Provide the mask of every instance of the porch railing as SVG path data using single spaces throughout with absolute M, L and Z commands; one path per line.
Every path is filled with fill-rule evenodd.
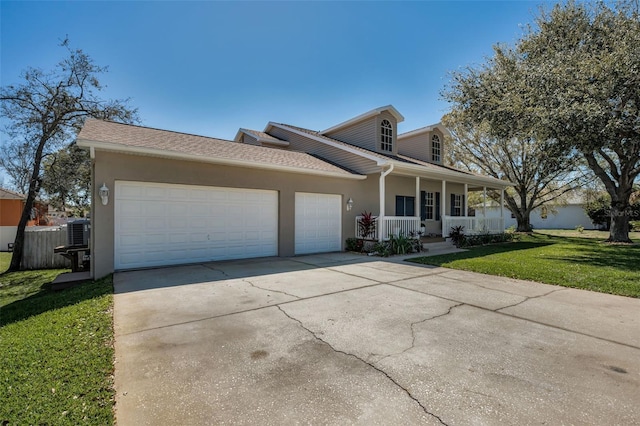
M 357 216 L 355 220 L 356 238 L 361 238 L 374 240 L 378 240 L 380 235 L 382 234 L 384 240 L 388 240 L 390 235 L 401 235 L 409 236 L 413 233 L 419 232 L 421 228 L 421 222 L 419 217 L 409 217 L 385 216 L 381 226 L 379 218 L 375 218 L 375 229 L 368 235 L 362 235 L 359 223 L 363 216 Z
M 444 216 L 443 229 L 445 236 L 448 236 L 452 227 L 463 226 L 463 234 L 501 233 L 504 232 L 504 223 L 503 218 L 464 217 L 452 216 Z

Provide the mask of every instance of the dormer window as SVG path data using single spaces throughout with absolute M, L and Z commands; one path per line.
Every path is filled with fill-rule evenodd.
M 385 119 L 381 123 L 381 130 L 380 149 L 383 151 L 387 151 L 391 152 L 393 149 L 393 129 L 392 125 L 390 121 Z
M 432 144 L 432 161 L 437 163 L 441 162 L 441 143 L 440 139 L 438 135 L 434 135 L 431 140 Z

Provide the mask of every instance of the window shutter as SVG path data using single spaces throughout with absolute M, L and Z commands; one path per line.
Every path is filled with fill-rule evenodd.
M 396 210 L 395 215 L 398 216 L 404 216 L 404 197 L 400 196 L 396 196 Z
M 411 217 L 415 217 L 415 197 L 405 197 L 405 216 Z
M 455 194 L 451 194 L 450 197 L 451 201 L 451 205 L 450 212 L 451 216 L 454 216 L 455 214 Z
M 440 221 L 441 219 L 441 201 L 440 192 L 436 192 L 435 195 L 435 208 L 436 210 L 435 215 L 435 219 L 436 221 Z
M 426 191 L 421 191 L 420 194 L 420 200 L 419 204 L 420 208 L 420 217 L 422 221 L 426 220 Z

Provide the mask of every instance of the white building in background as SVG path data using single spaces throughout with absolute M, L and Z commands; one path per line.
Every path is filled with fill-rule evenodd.
M 584 202 L 580 200 L 571 200 L 566 204 L 544 206 L 536 209 L 531 213 L 530 222 L 534 229 L 574 229 L 579 226 L 589 229 L 597 229 L 585 212 L 584 207 Z M 517 226 L 517 221 L 512 213 L 506 208 L 504 208 L 505 228 L 513 227 Z M 492 218 L 500 217 L 500 208 L 496 205 L 486 205 L 486 218 Z M 476 217 L 483 217 L 483 207 L 479 205 L 476 209 Z

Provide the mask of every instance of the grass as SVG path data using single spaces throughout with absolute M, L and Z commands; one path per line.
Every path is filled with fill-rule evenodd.
M 465 252 L 429 257 L 412 258 L 408 261 L 482 273 L 583 289 L 640 298 L 640 245 L 612 245 L 601 243 L 609 235 L 600 231 L 591 231 L 586 235 L 573 231 L 557 231 L 537 231 L 530 235 L 522 235 L 517 242 L 475 247 Z M 638 242 L 640 236 L 631 235 Z
M 112 323 L 113 289 L 111 277 L 95 282 L 88 282 L 67 290 L 56 292 L 50 290 L 48 284 L 60 271 L 23 271 L 0 275 L 0 341 L 2 345 L 2 359 L 0 369 L 0 425 L 32 424 L 37 425 L 113 425 L 113 330 Z M 0 256 L 0 262 L 4 262 L 4 256 Z

